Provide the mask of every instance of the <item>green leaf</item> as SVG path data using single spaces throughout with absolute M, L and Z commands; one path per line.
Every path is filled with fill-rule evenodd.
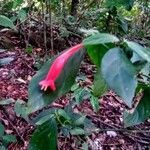
M 141 61 L 143 61 L 143 57 L 142 59 L 137 53 L 133 52 L 133 54 L 131 58 L 131 62 L 134 63 Z
M 126 41 L 125 39 L 125 41 L 130 49 L 134 52 L 136 53 L 145 60 L 149 62 L 150 62 L 150 49 L 147 49 L 143 47 L 137 43 L 130 41 Z
M 68 127 L 66 124 L 65 126 L 61 126 L 61 130 L 62 134 L 66 137 L 70 135 L 70 132 L 71 126 Z
M 4 130 L 5 130 L 4 126 L 0 121 L 0 136 L 1 138 L 4 134 Z
M 84 129 L 78 127 L 76 128 L 75 128 L 71 130 L 70 129 L 70 134 L 73 135 L 84 135 L 85 133 Z
M 0 146 L 0 150 L 6 150 L 6 148 L 4 146 Z
M 57 113 L 59 113 L 57 114 L 63 117 L 67 120 L 71 120 L 70 116 L 62 109 L 59 109 Z
M 54 115 L 56 110 L 58 109 L 56 108 L 50 108 L 46 110 L 47 109 L 45 109 L 36 116 L 37 117 L 32 118 L 32 123 L 39 125 L 41 125 L 41 122 L 44 122 L 45 119 L 50 118 L 51 118 L 51 115 Z
M 88 90 L 81 88 L 78 89 L 74 91 L 74 95 L 76 102 L 78 105 L 86 98 L 90 97 L 90 92 Z
M 102 63 L 102 72 L 103 76 L 110 88 L 114 90 L 123 100 L 130 108 L 132 104 L 132 100 L 135 94 L 135 90 L 137 86 L 136 71 L 134 67 L 131 62 L 130 62 L 121 48 L 116 48 L 118 47 L 111 49 L 107 52 L 103 58 Z
M 44 79 L 48 72 L 51 65 L 53 61 L 52 60 L 48 60 L 44 65 L 37 73 L 32 79 L 29 86 L 29 92 L 28 90 L 29 95 L 29 99 L 28 104 L 29 109 L 33 112 L 51 103 L 58 98 L 63 95 L 70 90 L 71 86 L 74 84 L 75 78 L 78 72 L 80 64 L 83 58 L 85 52 L 84 49 L 82 49 L 76 53 L 71 57 L 69 59 L 65 65 L 63 70 L 60 75 L 57 79 L 55 83 L 56 85 L 56 91 L 52 92 L 54 91 L 47 90 L 45 93 L 44 91 L 40 89 L 39 82 Z
M 146 85 L 146 83 L 149 84 L 150 82 L 150 63 L 146 63 L 144 67 L 142 68 L 140 72 L 142 76 L 142 83 L 143 81 Z
M 14 10 L 15 8 L 23 3 L 23 0 L 14 0 L 13 6 Z
M 8 99 L 0 100 L 0 105 L 7 105 L 11 104 L 15 102 L 15 100 L 11 98 Z
M 95 112 L 98 112 L 99 108 L 99 103 L 98 98 L 92 95 L 91 96 L 90 101 L 93 108 Z
M 118 15 L 117 15 L 116 19 L 118 20 L 116 20 L 118 24 L 118 28 L 122 31 L 124 32 L 122 33 L 127 33 L 128 29 L 128 23 L 127 22 L 122 16 Z
M 72 92 L 78 89 L 79 87 L 79 86 L 76 82 L 71 88 L 71 90 Z
M 102 74 L 100 70 L 102 69 L 99 69 L 95 75 L 94 78 L 93 93 L 94 96 L 99 97 L 97 96 L 102 96 L 108 89 L 108 88 L 107 84 L 102 75 Z
M 28 119 L 29 110 L 28 109 L 25 102 L 21 100 L 17 100 L 14 107 L 15 112 L 18 117 L 23 117 L 24 119 Z
M 81 116 L 81 117 L 74 121 L 74 124 L 78 126 L 83 125 L 86 118 L 86 116 Z
M 114 1 L 110 0 L 106 0 L 105 3 L 105 4 L 107 7 L 111 7 L 116 6 L 114 7 L 119 7 L 123 6 L 124 7 L 128 10 L 132 10 L 131 9 L 133 6 L 133 4 L 135 0 L 112 0 Z
M 13 135 L 4 135 L 3 138 L 3 140 L 9 143 L 12 142 L 16 142 L 17 141 L 15 136 Z
M 0 59 L 0 66 L 6 65 L 10 63 L 10 62 L 14 60 L 14 58 L 10 57 L 6 57 L 8 58 L 4 58 Z
M 9 1 L 11 2 L 4 2 L 6 3 L 2 6 L 2 10 L 6 10 L 5 11 L 7 10 L 7 13 L 9 10 L 10 12 L 13 6 L 13 1 Z
M 57 126 L 56 122 L 54 118 L 51 118 L 50 120 L 37 127 L 37 128 L 32 135 L 32 136 L 29 143 L 29 150 L 57 150 Z
M 18 13 L 18 17 L 21 22 L 25 21 L 25 20 L 27 16 L 27 14 L 25 10 L 23 9 L 21 9 Z M 32 46 L 31 48 L 31 53 L 32 51 Z M 29 46 L 28 50 L 30 48 Z
M 12 21 L 7 17 L 3 15 L 0 15 L 0 26 L 9 27 L 9 28 L 16 29 L 16 28 Z
M 144 90 L 144 95 L 142 99 L 140 101 L 138 105 L 135 109 L 133 113 L 130 113 L 126 111 L 124 113 L 124 121 L 125 127 L 127 127 L 139 124 L 146 120 L 146 119 L 150 118 L 150 98 L 149 100 L 150 96 L 150 86 L 147 86 Z
M 111 49 L 110 48 L 106 46 L 99 44 L 101 45 L 90 45 L 86 46 L 87 51 L 89 56 L 93 63 L 99 67 L 101 63 L 102 58 L 107 51 L 107 50 Z
M 47 121 L 54 117 L 54 114 L 48 114 L 50 115 L 46 115 L 40 119 L 40 120 L 36 122 L 36 125 L 41 125 Z
M 119 42 L 119 39 L 115 36 L 110 34 L 104 33 L 99 33 L 94 35 L 93 35 L 83 40 L 83 45 L 84 43 L 85 47 L 91 45 L 96 45 L 101 44 L 112 43 Z

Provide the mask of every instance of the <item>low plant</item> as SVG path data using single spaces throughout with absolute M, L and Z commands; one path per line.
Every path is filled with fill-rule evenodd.
M 16 142 L 16 137 L 14 135 L 5 133 L 5 129 L 4 125 L 0 122 L 0 149 L 2 150 L 6 150 L 6 149 L 8 145 L 9 144 L 13 142 Z
M 53 58 L 48 60 L 32 79 L 29 86 L 29 100 L 27 104 L 28 110 L 27 108 L 28 114 L 32 113 L 50 104 L 58 98 L 62 96 L 68 92 L 71 88 L 74 83 L 76 77 L 82 60 L 83 60 L 85 54 L 87 53 L 91 60 L 97 67 L 97 72 L 95 75 L 95 77 L 92 90 L 89 92 L 90 97 L 94 102 L 98 101 L 98 97 L 102 95 L 106 91 L 111 88 L 115 93 L 119 95 L 123 101 L 129 108 L 133 108 L 132 113 L 126 110 L 124 114 L 124 120 L 125 126 L 129 126 L 141 123 L 142 122 L 150 117 L 150 108 L 149 110 L 150 103 L 149 99 L 150 93 L 150 52 L 149 48 L 145 48 L 137 43 L 123 39 L 123 40 L 113 35 L 104 33 L 98 33 L 85 39 L 82 43 L 75 46 L 61 53 Z M 42 149 L 46 148 L 53 149 L 57 149 L 57 136 L 58 128 L 67 128 L 67 134 L 78 133 L 84 133 L 85 131 L 81 128 L 75 124 L 77 118 L 73 119 L 72 114 L 64 109 L 52 110 L 54 109 L 49 109 L 49 111 L 43 110 L 43 112 L 38 115 L 38 121 L 34 122 L 38 125 L 30 140 L 29 149 Z M 134 109 L 133 107 L 136 95 L 140 95 L 141 99 Z M 81 126 L 84 128 L 85 122 L 85 116 L 81 116 L 76 114 L 78 117 L 78 119 L 83 121 Z M 83 94 L 84 89 L 79 88 L 75 88 L 74 91 L 78 90 L 77 93 L 82 93 L 80 96 Z M 81 98 L 75 94 L 75 99 L 79 102 Z M 97 108 L 97 103 L 95 108 Z

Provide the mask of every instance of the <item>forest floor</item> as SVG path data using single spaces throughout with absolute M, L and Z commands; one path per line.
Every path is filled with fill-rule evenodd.
M 89 149 L 94 150 L 150 150 L 150 132 L 144 132 L 144 130 L 150 129 L 150 119 L 141 124 L 133 127 L 129 127 L 125 129 L 123 125 L 123 111 L 125 106 L 117 95 L 115 95 L 112 91 L 108 91 L 105 95 L 99 98 L 100 107 L 97 113 L 93 111 L 92 107 L 89 101 L 85 100 L 79 106 L 77 105 L 73 108 L 75 112 L 81 112 L 89 118 L 99 129 L 99 131 L 95 131 L 89 136 L 73 136 L 65 137 L 60 134 L 58 136 L 58 150 L 81 150 L 83 149 L 82 145 L 84 142 L 88 143 Z M 0 67 L 0 100 L 12 98 L 16 100 L 19 99 L 28 102 L 28 86 L 32 76 L 36 73 L 37 69 L 35 66 L 36 62 L 36 58 L 42 50 L 41 48 L 34 48 L 31 54 L 28 54 L 25 49 L 15 45 L 15 47 L 3 52 L 0 52 L 0 58 L 11 57 L 15 59 L 10 63 Z M 8 150 L 26 150 L 29 142 L 30 137 L 34 130 L 34 126 L 33 126 L 27 122 L 23 118 L 19 117 L 15 114 L 14 108 L 14 104 L 7 105 L 0 105 L 0 120 L 5 127 L 5 132 L 8 134 L 14 134 L 17 138 L 17 142 L 13 143 L 8 146 Z M 82 80 L 80 84 L 86 86 L 92 84 L 93 80 L 93 76 L 92 76 L 95 66 L 85 59 L 85 60 L 81 65 L 79 74 L 82 73 L 86 78 L 85 82 Z M 51 107 L 59 107 L 63 108 L 68 104 L 71 99 L 72 94 L 70 91 L 67 95 L 60 98 L 56 101 L 54 105 L 52 103 Z

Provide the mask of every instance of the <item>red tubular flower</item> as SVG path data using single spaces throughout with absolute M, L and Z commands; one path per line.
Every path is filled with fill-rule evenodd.
M 53 92 L 54 91 L 56 90 L 55 81 L 59 76 L 64 66 L 68 59 L 69 58 L 75 53 L 82 48 L 83 48 L 83 44 L 79 44 L 69 49 L 56 58 L 52 64 L 48 73 L 45 79 L 39 82 L 40 87 L 41 85 L 41 90 L 42 90 L 46 91 L 49 86 Z

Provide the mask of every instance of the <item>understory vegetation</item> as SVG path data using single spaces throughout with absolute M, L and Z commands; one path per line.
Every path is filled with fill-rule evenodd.
M 145 150 L 150 148 L 150 2 L 147 0 L 68 0 L 0 0 L 0 150 L 68 150 L 116 150 L 120 149 L 137 150 Z

